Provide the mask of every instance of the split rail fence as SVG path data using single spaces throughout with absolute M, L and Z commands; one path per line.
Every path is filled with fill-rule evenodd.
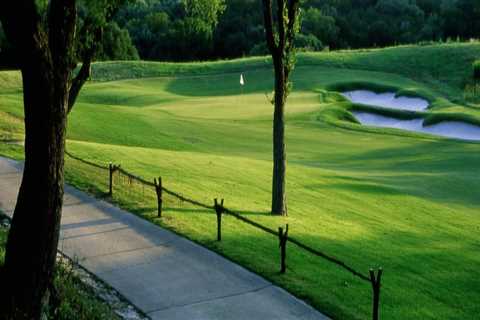
M 382 268 L 375 269 L 370 269 L 368 275 L 356 270 L 352 267 L 343 261 L 318 249 L 312 247 L 290 236 L 288 224 L 275 230 L 250 219 L 239 213 L 225 207 L 224 203 L 224 199 L 213 199 L 213 204 L 209 205 L 184 196 L 183 195 L 165 187 L 161 177 L 156 178 L 152 181 L 148 181 L 123 169 L 120 165 L 110 164 L 107 166 L 103 166 L 76 156 L 66 151 L 66 155 L 71 159 L 79 162 L 87 166 L 88 174 L 98 176 L 105 175 L 105 184 L 100 186 L 103 190 L 93 190 L 99 192 L 106 192 L 111 198 L 116 191 L 116 187 L 125 186 L 122 188 L 123 195 L 129 197 L 135 197 L 138 203 L 143 203 L 142 199 L 156 199 L 157 204 L 156 213 L 159 218 L 162 218 L 163 210 L 167 204 L 171 207 L 173 202 L 180 203 L 186 203 L 194 207 L 198 207 L 212 212 L 216 214 L 216 225 L 217 241 L 222 241 L 222 215 L 228 215 L 242 222 L 273 236 L 278 238 L 280 254 L 280 266 L 279 270 L 283 275 L 287 270 L 287 245 L 290 243 L 310 254 L 326 260 L 349 272 L 363 281 L 367 282 L 371 285 L 372 293 L 372 320 L 379 320 L 381 281 L 383 272 Z M 151 210 L 153 208 L 144 208 Z

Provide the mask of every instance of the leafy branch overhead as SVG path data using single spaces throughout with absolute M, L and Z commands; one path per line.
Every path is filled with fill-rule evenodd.
M 70 88 L 69 102 L 67 106 L 67 112 L 71 111 L 81 88 L 91 75 L 90 67 L 100 47 L 104 27 L 113 17 L 119 7 L 127 2 L 127 0 L 112 0 L 49 1 L 44 0 L 40 1 L 27 1 L 22 5 L 24 14 L 20 17 L 11 18 L 7 15 L 9 10 L 16 10 L 18 4 L 5 4 L 3 28 L 8 36 L 16 41 L 12 41 L 19 52 L 28 52 L 28 48 L 32 49 L 30 44 L 23 41 L 28 38 L 24 36 L 28 33 L 32 34 L 36 33 L 36 38 L 46 40 L 37 50 L 44 51 L 44 56 L 42 60 L 60 70 L 70 70 L 70 76 L 67 80 Z M 72 73 L 79 61 L 81 65 L 78 72 Z
M 77 61 L 80 61 L 82 64 L 76 76 L 71 81 L 71 87 L 69 97 L 67 113 L 71 111 L 74 105 L 82 87 L 91 75 L 91 64 L 95 57 L 100 47 L 103 35 L 103 29 L 112 18 L 117 11 L 119 7 L 126 3 L 128 0 L 119 0 L 113 1 L 103 0 L 99 1 L 91 0 L 84 0 L 80 5 L 80 16 L 85 18 L 78 23 L 80 26 L 80 31 L 77 36 L 75 47 L 72 48 L 71 57 L 75 60 L 71 68 L 76 68 Z

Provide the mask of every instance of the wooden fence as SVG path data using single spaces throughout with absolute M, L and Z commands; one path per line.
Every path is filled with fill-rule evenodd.
M 358 278 L 371 284 L 372 294 L 372 320 L 378 320 L 379 318 L 381 283 L 383 271 L 382 268 L 374 269 L 370 269 L 368 275 L 356 270 L 352 267 L 343 261 L 318 249 L 312 247 L 290 236 L 288 223 L 285 228 L 279 227 L 277 231 L 252 220 L 224 206 L 224 199 L 213 199 L 213 205 L 209 205 L 184 196 L 165 187 L 164 182 L 161 177 L 156 178 L 151 182 L 146 180 L 123 169 L 120 165 L 110 164 L 106 167 L 75 156 L 68 152 L 65 152 L 67 156 L 89 166 L 99 169 L 105 170 L 108 175 L 108 195 L 112 197 L 115 190 L 115 181 L 114 176 L 117 175 L 126 179 L 131 183 L 135 182 L 146 188 L 155 192 L 157 201 L 157 214 L 160 219 L 162 215 L 165 194 L 171 196 L 182 202 L 188 203 L 194 206 L 209 210 L 216 214 L 217 226 L 217 241 L 222 241 L 222 215 L 226 214 L 235 218 L 240 221 L 274 236 L 278 237 L 280 254 L 280 266 L 279 270 L 283 275 L 287 270 L 287 244 L 290 243 L 310 254 L 314 255 L 328 261 L 349 272 Z

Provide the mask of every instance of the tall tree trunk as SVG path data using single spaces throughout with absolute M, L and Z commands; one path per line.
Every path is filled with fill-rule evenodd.
M 300 0 L 277 0 L 275 8 L 276 9 L 277 27 L 274 29 L 274 20 L 272 0 L 262 0 L 265 31 L 267 45 L 272 56 L 275 73 L 275 86 L 274 109 L 273 132 L 273 168 L 272 191 L 272 214 L 279 215 L 287 215 L 286 190 L 286 159 L 284 110 L 289 88 L 289 76 L 294 66 L 294 41 L 295 35 L 298 30 L 297 26 Z
M 50 65 L 43 63 L 27 63 L 22 69 L 24 96 L 25 128 L 25 164 L 23 176 L 7 244 L 4 272 L 4 278 L 7 282 L 2 291 L 8 292 L 7 313 L 17 319 L 40 319 L 42 308 L 48 300 L 48 287 L 52 278 L 57 249 L 64 190 L 64 151 L 66 120 L 66 106 L 68 99 L 67 82 L 55 75 Z
M 36 0 L 0 1 L 0 20 L 10 41 L 16 44 L 23 78 L 25 129 L 25 165 L 10 232 L 8 237 L 0 300 L 0 319 L 41 319 L 44 306 L 48 304 L 48 288 L 52 285 L 59 235 L 64 189 L 64 157 L 66 126 L 68 112 L 72 109 L 79 92 L 89 75 L 91 60 L 95 53 L 96 45 L 86 51 L 82 69 L 76 77 L 72 79 L 74 41 L 77 16 L 76 0 L 49 0 L 46 20 L 39 14 Z M 97 34 L 101 37 L 101 25 L 95 28 Z M 100 40 L 95 36 L 94 43 Z
M 279 215 L 287 215 L 286 192 L 286 159 L 285 136 L 285 128 L 284 113 L 286 98 L 286 84 L 284 68 L 280 62 L 274 64 L 275 70 L 275 85 L 274 108 L 273 131 L 273 168 L 272 191 L 272 214 Z

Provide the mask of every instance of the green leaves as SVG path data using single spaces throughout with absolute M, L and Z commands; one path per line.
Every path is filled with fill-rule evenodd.
M 79 4 L 83 9 L 86 15 L 93 24 L 100 26 L 105 26 L 107 22 L 111 19 L 115 12 L 123 5 L 128 2 L 125 0 L 80 0 Z
M 226 7 L 224 0 L 180 0 L 187 16 L 182 20 L 188 35 L 196 35 L 197 37 L 202 34 L 205 34 L 208 39 L 212 38 L 214 28 L 215 28 L 218 23 L 219 16 L 223 13 Z
M 219 16 L 224 12 L 226 7 L 225 0 L 180 0 L 186 12 L 186 16 L 190 18 L 197 19 L 207 25 L 211 28 L 213 28 L 217 25 Z

